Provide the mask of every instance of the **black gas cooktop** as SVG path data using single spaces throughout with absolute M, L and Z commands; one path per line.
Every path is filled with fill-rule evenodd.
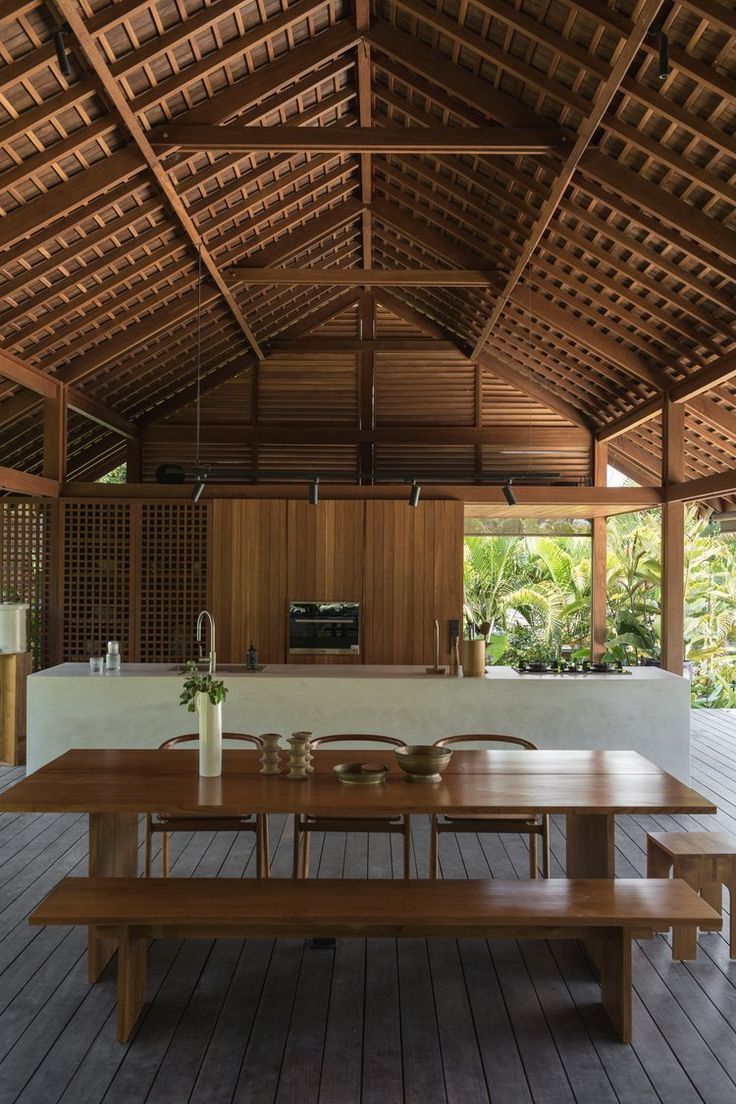
M 520 674 L 546 674 L 569 675 L 604 674 L 615 674 L 620 675 L 631 673 L 620 663 L 613 662 L 603 663 L 596 663 L 584 662 L 579 664 L 558 662 L 552 663 L 530 663 L 521 663 L 513 669 Z

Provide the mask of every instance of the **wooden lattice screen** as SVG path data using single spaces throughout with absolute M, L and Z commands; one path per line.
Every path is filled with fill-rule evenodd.
M 182 662 L 195 655 L 195 622 L 198 612 L 207 605 L 207 555 L 208 509 L 205 505 L 175 504 L 144 504 L 142 508 L 140 578 L 140 661 L 145 662 Z
M 78 662 L 105 647 L 107 639 L 119 639 L 124 662 L 181 662 L 194 654 L 194 626 L 197 613 L 207 604 L 207 506 L 184 503 L 163 504 L 94 502 L 69 502 L 63 504 L 63 622 L 60 660 Z
M 54 507 L 47 503 L 6 500 L 0 505 L 0 585 L 3 601 L 20 601 L 29 603 L 29 644 L 33 657 L 34 669 L 39 669 L 48 663 L 48 619 L 50 615 L 51 556 Z
M 127 503 L 69 502 L 63 504 L 62 608 L 62 659 L 66 661 L 82 661 L 94 654 L 102 654 L 109 639 L 119 640 L 124 659 L 138 659 L 131 645 L 136 636 L 134 621 L 136 608 L 131 591 L 134 577 L 135 507 Z

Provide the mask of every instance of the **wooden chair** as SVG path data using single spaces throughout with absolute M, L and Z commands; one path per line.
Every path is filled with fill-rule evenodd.
M 729 938 L 730 958 L 736 958 L 736 839 L 722 832 L 656 832 L 647 834 L 647 878 L 667 878 L 671 868 L 673 877 L 683 879 L 711 905 L 718 913 L 722 915 L 722 891 L 724 884 L 729 892 L 730 924 Z M 697 929 L 675 925 L 672 930 L 672 958 L 678 960 L 691 960 L 697 957 Z
M 537 876 L 537 838 L 542 838 L 542 871 L 545 878 L 550 878 L 549 816 L 545 814 L 540 816 L 516 815 L 506 816 L 482 815 L 457 818 L 433 814 L 430 818 L 431 831 L 430 844 L 430 878 L 437 879 L 439 872 L 439 836 L 443 833 L 491 833 L 528 835 L 529 843 L 530 877 L 534 880 Z M 518 737 L 494 734 L 469 734 L 449 736 L 436 741 L 434 745 L 443 747 L 462 742 L 478 742 L 511 745 L 527 750 L 539 750 L 532 742 Z
M 403 868 L 404 878 L 410 878 L 411 862 L 411 828 L 409 815 L 367 817 L 363 816 L 338 818 L 316 817 L 297 813 L 294 817 L 293 865 L 293 878 L 307 878 L 309 873 L 310 847 L 310 833 L 315 832 L 347 832 L 400 834 L 403 838 Z M 310 742 L 310 750 L 325 744 L 348 741 L 402 747 L 406 746 L 405 742 L 397 738 L 370 734 L 340 734 L 313 738 Z
M 265 814 L 236 816 L 212 816 L 196 814 L 187 816 L 156 814 L 146 814 L 145 833 L 145 876 L 150 877 L 151 872 L 153 835 L 158 832 L 162 835 L 161 858 L 162 876 L 166 878 L 169 872 L 169 832 L 211 831 L 254 832 L 256 837 L 257 878 L 268 878 L 270 869 L 267 816 Z M 223 740 L 250 744 L 260 748 L 263 742 L 257 735 L 223 732 Z M 185 743 L 198 742 L 199 736 L 195 733 L 178 736 L 165 741 L 160 745 L 159 750 L 167 750 Z

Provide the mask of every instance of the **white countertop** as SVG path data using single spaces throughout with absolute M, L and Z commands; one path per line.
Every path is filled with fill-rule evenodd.
M 435 683 L 443 681 L 442 677 L 427 675 L 424 666 L 343 664 L 268 664 L 263 671 L 255 672 L 225 664 L 220 665 L 217 673 L 222 680 L 237 679 L 261 680 L 270 678 L 387 679 L 421 679 Z M 664 681 L 679 677 L 655 667 L 642 667 L 626 668 L 626 673 L 621 674 L 592 672 L 578 675 L 563 675 L 551 673 L 537 673 L 519 674 L 511 666 L 490 666 L 484 677 L 485 681 L 513 680 L 526 682 L 543 681 L 571 683 L 577 682 Z M 86 678 L 98 681 L 103 679 L 152 678 L 184 679 L 183 671 L 170 664 L 123 664 L 119 672 L 91 673 L 88 663 L 66 663 L 34 673 L 30 679 L 69 678 Z M 443 680 L 449 680 L 452 676 L 446 675 Z

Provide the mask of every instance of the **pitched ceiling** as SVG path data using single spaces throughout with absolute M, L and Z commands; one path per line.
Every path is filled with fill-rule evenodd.
M 736 350 L 736 13 L 718 0 L 607 5 L 601 0 L 376 1 L 300 0 L 287 6 L 276 2 L 123 0 L 111 5 L 61 0 L 51 4 L 0 3 L 0 270 L 2 347 L 147 425 L 190 400 L 195 371 L 198 249 L 202 259 L 203 388 L 246 370 L 287 333 L 303 332 L 346 305 L 343 286 L 255 285 L 233 265 L 394 269 L 455 268 L 493 271 L 487 287 L 394 287 L 391 295 L 493 375 L 495 371 L 571 406 L 582 421 L 601 426 Z M 511 155 L 185 152 L 158 144 L 166 122 L 213 125 L 235 121 L 250 126 L 562 127 L 568 141 L 543 156 Z M 735 464 L 736 387 L 726 380 L 688 408 L 690 472 L 695 476 Z M 32 468 L 38 426 L 33 397 L 7 386 L 0 391 L 0 448 L 4 462 Z M 86 475 L 114 456 L 119 441 L 75 415 L 70 427 L 71 474 Z M 633 474 L 650 481 L 658 463 L 658 428 L 652 422 L 616 440 L 614 455 Z M 71 77 L 61 74 L 54 47 L 53 30 L 66 20 Z M 659 80 L 655 17 L 670 38 L 670 74 Z

